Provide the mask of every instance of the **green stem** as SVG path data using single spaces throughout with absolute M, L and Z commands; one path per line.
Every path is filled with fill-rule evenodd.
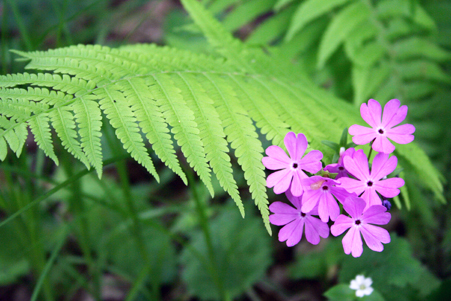
M 84 200 L 80 198 L 82 189 L 79 181 L 74 181 L 70 187 L 71 191 L 70 206 L 74 211 L 76 218 L 74 222 L 77 224 L 76 230 L 78 230 L 78 240 L 88 266 L 88 272 L 93 278 L 93 287 L 92 291 L 93 295 L 96 300 L 101 300 L 101 274 L 100 269 L 97 265 L 92 255 L 92 251 L 90 245 L 90 237 L 88 219 L 87 221 L 85 212 L 86 212 Z M 69 154 L 65 153 L 63 166 L 69 179 L 75 177 L 74 170 L 72 159 Z
M 151 267 L 150 260 L 145 243 L 141 222 L 138 216 L 138 212 L 133 201 L 132 196 L 128 172 L 126 166 L 126 160 L 121 160 L 116 162 L 116 166 L 122 188 L 123 193 L 132 221 L 133 225 L 132 225 L 134 237 L 144 264 L 143 264 L 147 269 L 140 272 L 140 277 L 144 277 L 151 274 Z M 105 126 L 105 136 L 108 143 L 113 154 L 118 155 L 122 154 L 122 146 L 120 142 L 113 137 L 111 126 Z M 158 286 L 152 285 L 153 300 L 159 300 L 160 298 Z
M 8 3 L 12 10 L 13 14 L 18 26 L 23 40 L 28 51 L 30 51 L 34 50 L 34 47 L 27 30 L 20 13 L 17 7 L 17 2 L 14 0 L 7 0 Z
M 189 185 L 191 192 L 196 204 L 196 209 L 201 227 L 206 241 L 208 252 L 210 270 L 212 275 L 213 280 L 216 285 L 218 292 L 222 300 L 226 300 L 227 299 L 223 284 L 219 276 L 216 258 L 210 232 L 206 210 L 205 206 L 200 197 L 197 190 L 196 183 L 190 169 L 186 173 L 188 180 Z

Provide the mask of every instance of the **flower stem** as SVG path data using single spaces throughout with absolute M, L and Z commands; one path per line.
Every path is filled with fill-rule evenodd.
M 208 251 L 209 263 L 209 268 L 210 272 L 219 294 L 222 300 L 227 300 L 226 294 L 221 280 L 218 273 L 218 269 L 209 227 L 208 223 L 208 219 L 205 206 L 198 193 L 192 172 L 190 170 L 185 173 L 187 174 L 189 185 L 191 192 L 196 204 L 196 209 L 201 227 L 206 241 Z

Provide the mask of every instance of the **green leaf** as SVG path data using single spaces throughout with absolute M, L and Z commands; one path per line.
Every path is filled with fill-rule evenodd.
M 345 301 L 354 300 L 355 298 L 355 291 L 350 288 L 348 284 L 339 284 L 334 286 L 325 292 L 324 294 L 329 300 L 334 301 Z
M 412 251 L 408 242 L 404 239 L 398 237 L 392 233 L 390 243 L 385 245 L 382 252 L 374 252 L 365 247 L 361 257 L 357 258 L 353 258 L 349 256 L 344 260 L 339 275 L 339 281 L 342 283 L 348 283 L 359 274 L 363 274 L 373 280 L 373 287 L 380 292 L 387 300 L 394 300 L 390 295 L 400 291 L 404 288 L 411 285 L 416 286 L 421 280 L 424 270 L 420 262 L 412 256 Z M 431 286 L 430 292 L 433 288 Z
M 276 0 L 261 0 L 257 1 L 249 1 L 244 3 L 237 7 L 225 17 L 222 23 L 225 28 L 230 31 L 233 31 L 250 22 L 257 17 L 262 14 L 271 10 Z
M 285 37 L 285 41 L 291 40 L 295 35 L 297 33 L 302 30 L 305 25 L 324 14 L 344 4 L 350 0 L 307 0 L 298 6 L 291 21 L 290 26 Z
M 271 262 L 270 239 L 265 233 L 258 220 L 250 214 L 245 219 L 241 219 L 237 212 L 228 207 L 209 223 L 213 248 L 214 263 L 210 262 L 206 258 L 210 258 L 204 234 L 197 230 L 192 237 L 190 247 L 183 250 L 181 260 L 185 268 L 182 273 L 182 277 L 191 293 L 204 300 L 219 300 L 220 297 L 215 279 L 221 282 L 226 294 L 232 299 L 236 298 L 248 289 L 264 275 Z M 206 259 L 203 261 L 199 260 L 191 249 L 197 250 Z
M 278 11 L 285 6 L 286 6 L 294 1 L 295 0 L 278 0 L 274 6 L 274 10 Z
M 319 49 L 318 60 L 318 68 L 322 68 L 329 57 L 336 51 L 339 46 L 345 39 L 351 31 L 368 18 L 369 18 L 370 12 L 367 6 L 359 1 L 349 5 L 338 13 L 332 20 L 322 38 Z
M 246 43 L 250 45 L 262 45 L 267 44 L 272 42 L 281 36 L 286 30 L 288 26 L 290 20 L 293 14 L 293 9 L 288 8 L 263 21 L 249 36 L 246 40 Z
M 426 58 L 437 61 L 443 61 L 451 59 L 451 52 L 448 51 L 440 47 L 434 43 L 424 38 L 414 36 L 400 41 L 394 44 L 393 50 L 395 51 L 396 58 L 400 60 L 405 60 L 415 58 Z

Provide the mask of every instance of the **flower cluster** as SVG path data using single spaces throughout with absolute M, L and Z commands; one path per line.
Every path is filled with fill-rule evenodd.
M 266 149 L 267 156 L 262 159 L 265 168 L 276 171 L 267 177 L 267 187 L 273 188 L 276 194 L 285 193 L 288 199 L 294 207 L 281 202 L 275 202 L 270 205 L 270 222 L 275 225 L 284 226 L 279 233 L 279 241 L 286 241 L 287 246 L 294 246 L 300 241 L 304 232 L 307 241 L 313 244 L 318 244 L 321 238 L 329 237 L 329 221 L 334 222 L 330 229 L 331 235 L 338 236 L 348 230 L 342 241 L 345 253 L 359 258 L 363 251 L 362 235 L 369 249 L 379 252 L 383 250 L 383 245 L 390 242 L 389 231 L 374 225 L 386 225 L 392 217 L 388 211 L 391 205 L 387 198 L 393 198 L 400 193 L 399 188 L 404 185 L 404 180 L 398 177 L 387 178 L 397 167 L 397 156 L 390 156 L 396 147 L 387 139 L 403 144 L 413 141 L 414 125 L 406 124 L 395 127 L 406 118 L 407 106 L 400 106 L 400 100 L 392 99 L 385 105 L 383 113 L 380 104 L 371 98 L 367 104 L 362 104 L 360 109 L 362 117 L 372 128 L 354 125 L 349 128 L 349 134 L 353 135 L 353 141 L 356 145 L 371 144 L 369 158 L 362 149 L 357 150 L 353 148 L 341 149 L 338 162 L 324 167 L 321 161 L 324 155 L 318 150 L 313 150 L 305 154 L 309 143 L 303 133 L 297 134 L 290 132 L 285 136 L 284 143 L 289 155 L 280 147 L 273 145 Z M 370 164 L 372 150 L 378 153 Z M 347 214 L 340 214 L 339 202 Z

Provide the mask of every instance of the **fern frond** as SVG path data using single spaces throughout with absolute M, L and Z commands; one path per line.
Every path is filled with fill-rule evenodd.
M 90 165 L 94 167 L 100 178 L 102 174 L 102 156 L 100 139 L 101 135 L 102 117 L 98 102 L 96 102 L 96 97 L 90 96 L 84 96 L 78 97 L 77 101 L 72 104 L 71 108 L 74 112 L 75 119 L 78 126 L 82 149 L 86 156 Z
M 99 104 L 101 109 L 109 120 L 111 125 L 115 129 L 116 135 L 122 143 L 125 150 L 130 153 L 132 157 L 140 164 L 144 166 L 155 178 L 159 183 L 159 177 L 144 144 L 140 131 L 138 127 L 137 120 L 130 107 L 126 101 L 124 95 L 113 87 L 105 87 L 94 91 L 94 94 L 100 98 Z
M 30 129 L 34 136 L 35 140 L 37 144 L 44 152 L 44 153 L 54 161 L 57 166 L 59 162 L 54 152 L 51 136 L 48 115 L 44 113 L 39 114 L 34 114 L 28 122 Z
M 205 152 L 194 117 L 192 110 L 186 104 L 181 94 L 180 89 L 175 87 L 169 75 L 162 74 L 157 75 L 153 75 L 152 78 L 148 78 L 148 85 L 156 85 L 159 89 L 153 89 L 152 92 L 153 97 L 156 101 L 169 125 L 173 128 L 171 131 L 181 148 L 189 163 L 198 174 L 201 179 L 208 189 L 211 195 L 214 195 L 211 179 L 210 170 L 205 156 Z
M 156 101 L 143 91 L 148 91 L 148 86 L 144 80 L 140 78 L 132 78 L 124 81 L 118 82 L 118 84 L 123 92 L 131 109 L 134 113 L 144 134 L 151 144 L 153 149 L 159 158 L 175 173 L 180 176 L 180 177 L 187 186 L 187 179 L 179 164 L 169 133 L 169 130 L 161 112 L 160 108 L 156 105 Z
M 209 162 L 220 184 L 230 195 L 240 210 L 242 216 L 244 217 L 244 207 L 238 192 L 238 188 L 233 177 L 233 171 L 230 158 L 228 154 L 229 149 L 226 142 L 222 124 L 218 121 L 220 118 L 213 105 L 213 101 L 208 95 L 201 84 L 204 83 L 202 76 L 182 73 L 178 73 L 179 78 L 174 78 L 175 82 L 179 88 L 185 86 L 182 94 L 187 103 L 193 110 L 199 129 L 201 139 L 205 148 L 206 158 Z
M 64 148 L 76 158 L 78 159 L 89 169 L 91 166 L 84 152 L 82 151 L 76 130 L 76 126 L 73 113 L 71 112 L 69 107 L 61 107 L 54 110 L 49 114 L 53 127 L 61 141 Z
M 208 94 L 214 95 L 215 103 L 228 141 L 233 149 L 235 149 L 235 154 L 244 172 L 244 177 L 249 185 L 249 189 L 256 204 L 262 215 L 267 231 L 271 234 L 271 229 L 269 223 L 269 216 L 268 203 L 265 184 L 265 174 L 261 162 L 263 157 L 262 154 L 263 150 L 262 146 L 252 122 L 244 109 L 239 105 L 239 101 L 236 97 L 236 93 L 229 86 L 223 82 L 222 78 L 217 78 L 213 79 L 209 74 L 204 74 L 211 84 L 210 89 L 207 90 Z

